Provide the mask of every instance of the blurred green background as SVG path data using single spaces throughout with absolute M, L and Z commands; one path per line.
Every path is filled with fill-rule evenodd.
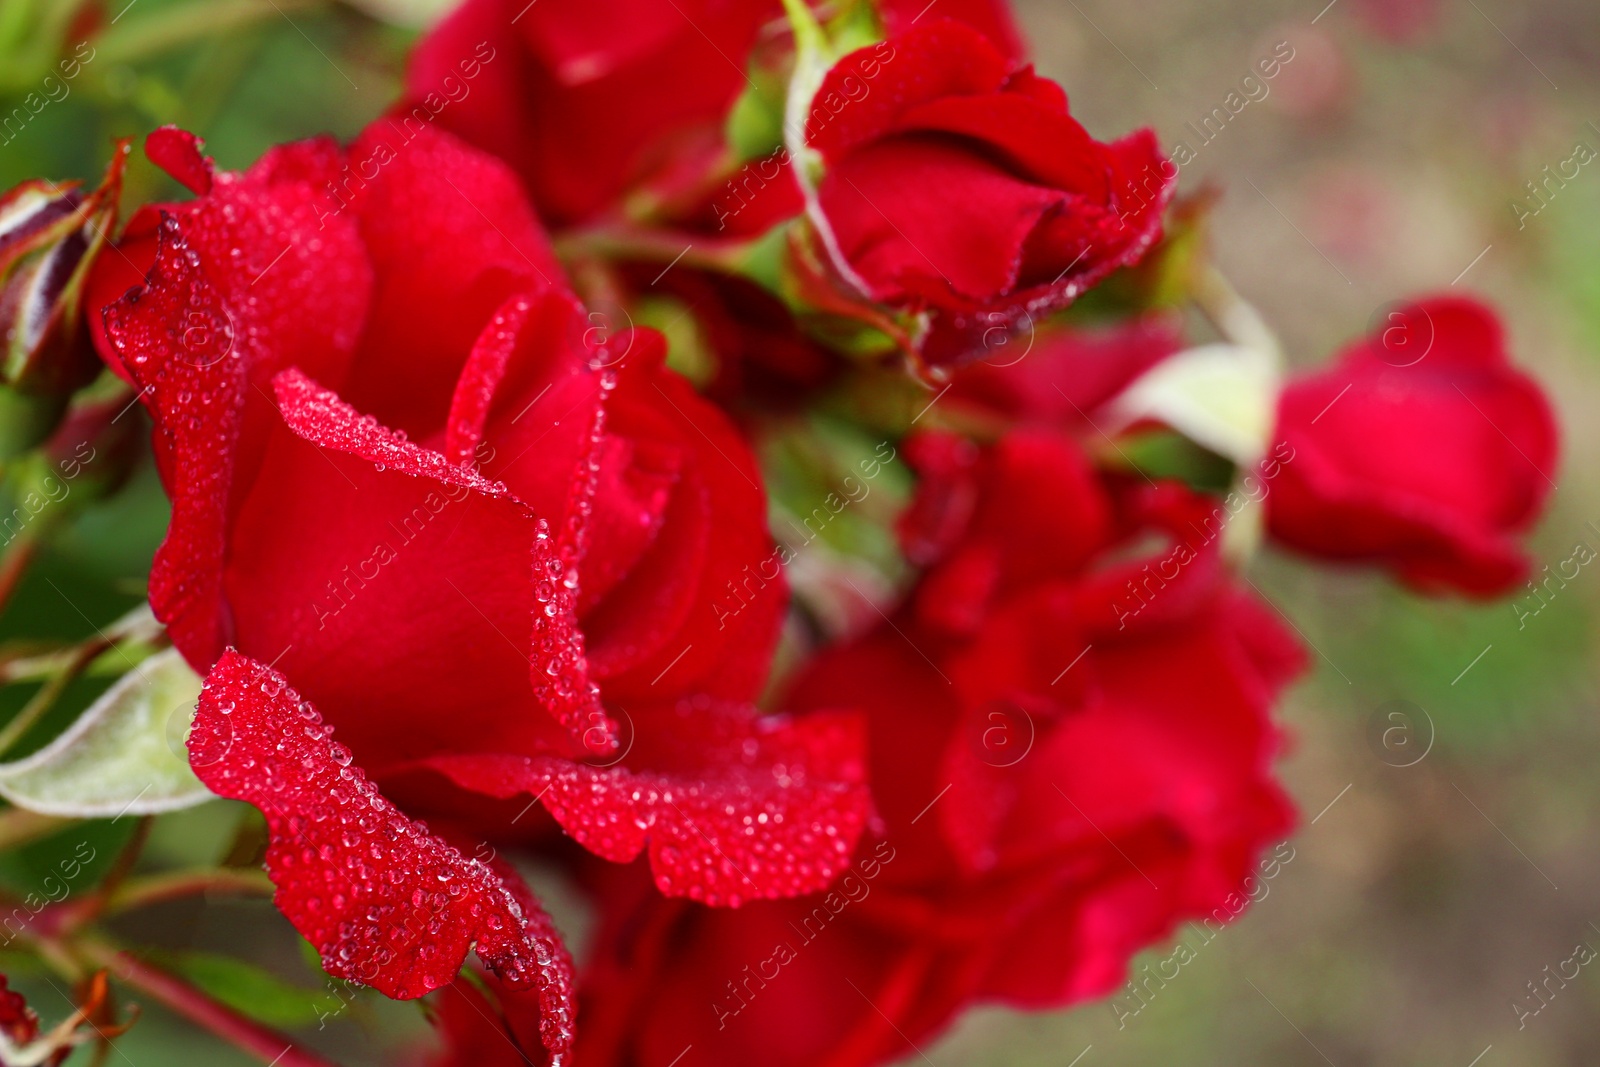
M 1292 741 L 1282 769 L 1304 815 L 1293 853 L 1264 898 L 1127 1018 L 1103 1003 L 1045 1016 L 984 1009 L 905 1062 L 992 1067 L 1381 1064 L 1496 1067 L 1600 1064 L 1600 967 L 1531 992 L 1583 942 L 1600 950 L 1600 740 L 1591 620 L 1600 605 L 1600 573 L 1588 567 L 1539 613 L 1521 621 L 1514 605 L 1420 601 L 1365 573 L 1323 570 L 1266 554 L 1249 576 L 1317 649 L 1316 668 L 1282 710 Z M 1600 8 L 1587 0 L 1300 0 L 1294 4 L 1248 0 L 1018 0 L 1042 71 L 1065 84 L 1077 115 L 1100 138 L 1153 124 L 1164 147 L 1190 146 L 1182 190 L 1217 189 L 1216 256 L 1239 290 L 1269 315 L 1297 364 L 1323 360 L 1395 300 L 1453 286 L 1489 297 L 1505 312 L 1518 357 L 1545 381 L 1563 418 L 1564 453 L 1550 512 L 1533 541 L 1540 564 L 1565 560 L 1579 540 L 1600 548 L 1600 478 L 1583 459 L 1595 453 L 1600 403 L 1600 163 L 1585 166 L 1541 207 L 1525 187 L 1585 147 L 1600 152 Z M 372 18 L 376 8 L 416 19 L 427 5 L 371 0 L 364 7 L 294 0 L 110 0 L 92 61 L 19 132 L 0 135 L 0 188 L 29 177 L 97 177 L 114 138 L 172 121 L 200 132 L 223 167 L 243 167 L 271 143 L 325 131 L 348 137 L 392 100 L 411 29 Z M 136 602 L 165 514 L 149 471 L 113 504 L 84 516 L 45 558 L 0 625 L 0 636 L 82 635 Z M 234 985 L 311 1033 L 330 1002 L 323 978 L 293 954 L 294 936 L 265 902 L 223 903 L 166 917 L 177 947 L 272 953 L 295 990 Z M 0 115 L 9 113 L 52 72 L 76 5 L 59 0 L 0 0 Z M 414 1040 L 422 1024 L 416 1008 L 364 999 L 329 1025 L 332 1050 L 354 1065 Z M 116 1045 L 132 1064 L 245 1062 L 155 1010 Z M 236 812 L 217 804 L 164 821 L 152 846 L 179 861 L 211 861 L 225 848 Z M 1204 141 L 1195 131 L 1263 59 L 1288 46 L 1294 57 Z M 1403 760 L 1373 741 L 1373 720 L 1403 706 L 1415 729 Z M 162 188 L 142 160 L 130 173 L 129 204 Z M 48 1022 L 67 1011 L 59 995 L 24 977 Z M 109 843 L 124 829 L 90 826 Z M 1136 963 L 1169 957 L 1169 942 Z M 28 692 L 6 692 L 8 710 Z

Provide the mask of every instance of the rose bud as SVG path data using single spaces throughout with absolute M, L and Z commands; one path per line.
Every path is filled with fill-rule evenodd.
M 1509 362 L 1501 322 L 1491 309 L 1472 299 L 1440 296 L 1390 314 L 1381 332 L 1350 345 L 1332 366 L 1292 379 L 1279 402 L 1277 437 L 1292 450 L 1267 500 L 1269 532 L 1281 543 L 1315 556 L 1383 565 L 1409 585 L 1425 592 L 1453 590 L 1476 596 L 1497 596 L 1519 583 L 1529 566 L 1519 538 L 1536 521 L 1551 490 L 1558 452 L 1557 432 L 1549 404 L 1539 385 Z
M 1109 144 L 1094 140 L 1071 115 L 1061 87 L 1012 62 L 994 43 L 966 24 L 931 18 L 910 31 L 845 56 L 825 76 L 806 117 L 806 142 L 822 163 L 811 212 L 818 236 L 845 287 L 895 310 L 924 317 L 920 350 L 927 363 L 948 366 L 983 350 L 983 337 L 998 328 L 1020 328 L 1047 311 L 1067 305 L 1117 268 L 1136 263 L 1161 235 L 1161 214 L 1173 188 L 1177 168 L 1163 157 L 1149 129 Z
M 33 445 L 48 434 L 64 409 L 67 396 L 93 379 L 101 368 L 80 315 L 84 282 L 115 221 L 126 152 L 125 144 L 118 149 L 100 186 L 86 194 L 76 182 L 55 183 L 42 179 L 27 180 L 0 197 L 0 337 L 5 345 L 0 377 L 11 393 L 5 407 L 22 409 L 8 419 L 3 450 L 10 454 Z

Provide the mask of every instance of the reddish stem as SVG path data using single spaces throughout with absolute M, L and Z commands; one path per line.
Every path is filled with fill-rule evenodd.
M 24 530 L 0 558 L 0 612 L 4 608 L 39 551 L 40 540 L 36 532 Z
M 112 915 L 152 904 L 204 893 L 219 892 L 271 896 L 275 887 L 261 870 L 240 870 L 223 868 L 192 871 L 177 871 L 131 879 L 106 896 L 102 906 Z
M 258 1024 L 217 1002 L 202 991 L 179 978 L 139 960 L 133 955 L 96 940 L 85 938 L 75 943 L 74 948 L 98 966 L 108 969 L 113 976 L 265 1063 L 279 1067 L 338 1067 L 331 1062 L 311 1052 L 299 1048 L 279 1033 Z

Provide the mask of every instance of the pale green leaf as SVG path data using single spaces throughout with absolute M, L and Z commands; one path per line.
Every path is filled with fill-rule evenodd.
M 200 693 L 201 680 L 173 648 L 153 655 L 115 683 L 54 741 L 26 758 L 0 765 L 0 795 L 18 806 L 41 813 L 86 818 L 155 813 L 191 806 L 213 797 L 190 769 L 183 743 Z
M 373 17 L 396 25 L 420 28 L 428 26 L 438 21 L 452 9 L 455 0 L 347 0 L 351 5 L 364 11 Z
M 1148 419 L 1164 424 L 1202 446 L 1228 458 L 1244 468 L 1252 466 L 1265 454 L 1274 428 L 1280 381 L 1272 354 L 1254 346 L 1218 343 L 1188 349 L 1157 365 L 1131 385 L 1112 405 L 1112 418 L 1119 428 Z

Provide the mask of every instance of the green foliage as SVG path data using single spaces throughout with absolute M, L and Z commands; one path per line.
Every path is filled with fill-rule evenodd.
M 162 952 L 153 955 L 153 962 L 181 976 L 227 1006 L 256 1021 L 275 1028 L 296 1029 L 318 1023 L 324 1017 L 339 1014 L 356 995 L 355 989 L 338 982 L 339 994 L 330 988 L 310 989 L 290 983 L 261 967 L 236 958 L 215 953 L 191 950 L 180 952 Z
M 113 684 L 68 729 L 42 749 L 22 759 L 0 765 L 0 795 L 28 810 L 80 818 L 145 814 L 191 806 L 212 798 L 191 770 L 183 744 L 201 688 L 201 680 L 175 649 L 167 649 L 144 661 Z
M 100 819 L 75 822 L 58 832 L 15 848 L 0 850 L 0 886 L 19 898 L 33 893 L 42 900 L 64 899 L 58 884 L 65 884 L 68 895 L 75 896 L 95 886 L 111 868 L 117 853 L 128 841 L 138 824 L 138 818 L 125 817 L 120 819 Z

